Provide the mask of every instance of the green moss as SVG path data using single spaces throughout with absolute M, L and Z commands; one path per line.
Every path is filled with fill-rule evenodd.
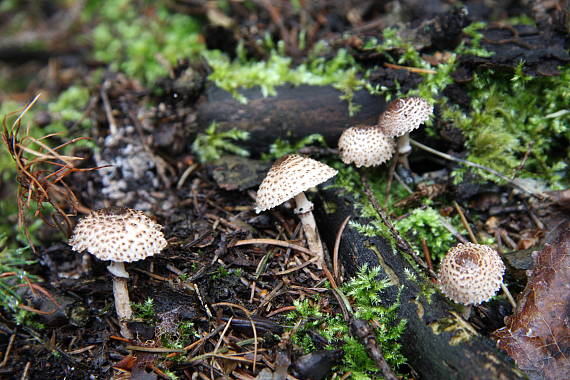
M 450 248 L 456 244 L 456 239 L 442 223 L 440 219 L 443 218 L 436 210 L 431 207 L 427 207 L 423 209 L 418 208 L 411 211 L 406 218 L 398 220 L 395 224 L 396 229 L 411 242 L 415 247 L 416 251 L 421 252 L 422 248 L 422 239 L 426 241 L 427 246 L 428 246 L 433 257 L 437 259 L 442 259 Z
M 322 57 L 309 58 L 306 62 L 294 67 L 291 58 L 284 56 L 281 48 L 282 44 L 278 44 L 277 49 L 271 50 L 268 59 L 264 61 L 248 61 L 243 54 L 238 54 L 238 58 L 232 61 L 226 55 L 216 51 L 208 51 L 203 54 L 213 70 L 209 77 L 217 86 L 226 90 L 242 103 L 246 103 L 246 97 L 238 91 L 242 89 L 256 87 L 260 88 L 264 96 L 276 96 L 276 87 L 287 83 L 295 85 L 305 84 L 310 85 L 331 85 L 342 92 L 341 98 L 347 101 L 351 115 L 356 112 L 357 108 L 352 102 L 354 93 L 365 86 L 366 82 L 358 74 L 358 65 L 345 49 L 338 49 L 335 57 L 328 60 Z
M 170 348 L 181 349 L 188 345 L 192 340 L 200 337 L 200 334 L 196 330 L 193 323 L 189 321 L 180 321 L 176 323 L 176 331 L 172 334 L 165 334 L 161 336 L 161 340 L 164 346 Z M 181 355 L 177 357 L 182 361 L 186 359 Z
M 468 87 L 472 100 L 472 112 L 466 113 L 454 107 L 446 108 L 442 115 L 444 121 L 455 124 L 462 130 L 467 140 L 466 145 L 469 151 L 469 160 L 494 169 L 509 177 L 514 175 L 542 180 L 552 188 L 562 188 L 568 185 L 566 173 L 569 157 L 567 149 L 560 149 L 569 145 L 570 139 L 570 112 L 566 112 L 570 103 L 570 90 L 568 86 L 570 79 L 570 67 L 563 68 L 559 77 L 529 77 L 522 72 L 525 64 L 521 63 L 513 75 L 489 71 L 478 75 Z M 501 183 L 501 180 L 486 172 L 469 168 L 483 179 Z M 466 169 L 461 168 L 454 173 L 460 180 Z M 523 169 L 519 167 L 527 154 L 527 159 Z
M 418 294 L 418 299 L 421 297 L 425 298 L 426 302 L 431 305 L 432 297 L 433 295 L 437 293 L 437 289 L 436 288 L 429 280 L 425 279 L 421 281 L 417 281 L 420 288 L 420 290 Z
M 358 215 L 363 218 L 369 219 L 369 222 L 365 224 L 355 221 L 350 221 L 349 225 L 365 236 L 369 237 L 382 236 L 390 241 L 394 246 L 393 238 L 388 229 L 379 218 L 376 211 L 364 193 L 359 174 L 357 170 L 352 166 L 347 166 L 341 162 L 330 163 L 338 172 L 331 187 L 339 189 L 342 194 L 348 194 L 354 201 L 352 205 L 356 210 Z M 394 207 L 394 203 L 398 200 L 404 198 L 408 195 L 405 189 L 397 182 L 392 183 L 391 194 L 390 200 L 387 203 L 385 197 L 387 174 L 387 170 L 380 168 L 361 168 L 366 174 L 374 195 L 380 205 L 386 209 L 387 214 L 397 213 L 398 215 L 402 211 Z
M 142 1 L 118 0 L 116 1 L 94 1 L 91 5 L 89 16 L 96 24 L 92 36 L 95 58 L 109 64 L 112 70 L 121 71 L 132 77 L 137 78 L 147 83 L 151 83 L 160 77 L 168 75 L 168 65 L 174 65 L 179 59 L 195 57 L 205 48 L 200 34 L 201 23 L 194 18 L 183 14 L 170 13 L 164 5 L 159 3 L 150 3 Z
M 369 269 L 365 266 L 358 272 L 357 276 L 340 288 L 350 299 L 356 317 L 370 322 L 374 328 L 375 337 L 381 348 L 384 356 L 390 365 L 395 368 L 404 363 L 405 359 L 401 353 L 399 339 L 405 328 L 406 321 L 398 318 L 397 313 L 399 306 L 399 300 L 389 306 L 381 305 L 381 293 L 391 286 L 389 280 L 378 280 L 379 268 Z M 296 311 L 289 314 L 288 319 L 292 322 L 302 319 L 303 323 L 293 338 L 293 342 L 299 345 L 307 352 L 314 350 L 315 348 L 307 331 L 317 332 L 330 342 L 331 349 L 341 346 L 344 352 L 342 363 L 336 370 L 343 372 L 352 372 L 352 378 L 367 379 L 377 378 L 380 373 L 374 362 L 368 355 L 365 348 L 357 340 L 350 336 L 348 326 L 340 314 L 332 315 L 324 313 L 318 308 L 318 298 L 313 301 L 306 299 L 301 302 L 295 302 Z
M 60 136 L 67 136 L 71 134 L 77 134 L 79 131 L 84 132 L 93 126 L 91 119 L 84 114 L 89 102 L 91 95 L 87 87 L 75 85 L 70 87 L 61 93 L 55 101 L 46 106 L 52 118 L 52 122 L 43 130 L 47 133 L 56 133 Z M 75 131 L 70 131 L 71 126 L 77 128 Z M 88 146 L 94 147 L 94 143 Z

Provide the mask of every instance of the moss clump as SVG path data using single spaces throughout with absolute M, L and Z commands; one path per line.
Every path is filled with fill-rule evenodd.
M 134 311 L 134 318 L 147 322 L 151 323 L 156 321 L 157 316 L 154 307 L 154 300 L 149 297 L 144 302 L 138 303 L 133 302 L 132 307 Z
M 354 201 L 353 204 L 359 217 L 371 220 L 365 224 L 350 220 L 349 225 L 354 228 L 360 233 L 367 237 L 382 236 L 386 238 L 393 243 L 393 239 L 388 229 L 379 218 L 376 211 L 365 194 L 363 189 L 358 171 L 352 166 L 347 166 L 341 162 L 336 161 L 330 165 L 339 171 L 334 180 L 332 187 L 340 189 L 345 194 L 349 194 Z M 362 171 L 367 174 L 368 180 L 375 197 L 378 201 L 386 210 L 387 214 L 401 214 L 402 210 L 395 208 L 394 204 L 397 200 L 405 198 L 408 195 L 406 191 L 399 183 L 395 182 L 392 184 L 390 200 L 386 203 L 385 197 L 385 193 L 387 178 L 387 170 L 383 170 L 379 168 L 363 168 Z
M 467 88 L 472 99 L 470 112 L 465 112 L 453 107 L 445 109 L 442 116 L 445 122 L 452 123 L 460 128 L 467 139 L 466 143 L 469 153 L 468 159 L 501 172 L 509 177 L 514 175 L 542 180 L 550 187 L 559 189 L 568 185 L 567 172 L 568 161 L 570 157 L 567 149 L 562 149 L 570 143 L 570 111 L 567 106 L 570 102 L 570 67 L 562 68 L 561 75 L 554 77 L 529 77 L 523 73 L 524 64 L 520 63 L 514 74 L 497 73 L 490 71 L 477 75 Z M 500 183 L 500 179 L 484 171 L 469 169 L 474 171 L 482 178 Z M 454 173 L 460 179 L 466 168 L 460 168 Z M 521 169 L 524 157 L 527 161 Z
M 263 95 L 268 96 L 276 95 L 276 87 L 287 83 L 295 85 L 305 84 L 310 85 L 331 85 L 342 92 L 341 98 L 348 102 L 350 114 L 357 112 L 357 107 L 351 102 L 355 92 L 364 87 L 366 82 L 360 77 L 357 62 L 343 49 L 338 50 L 334 58 L 328 60 L 322 57 L 309 58 L 306 62 L 294 67 L 292 59 L 284 55 L 278 44 L 278 49 L 270 51 L 269 58 L 265 61 L 250 61 L 238 49 L 238 58 L 232 61 L 225 55 L 216 51 L 209 51 L 204 54 L 213 71 L 209 77 L 217 86 L 229 92 L 240 102 L 245 103 L 247 98 L 238 91 L 244 88 L 260 87 Z
M 75 127 L 84 130 L 93 126 L 91 119 L 84 114 L 90 99 L 90 92 L 88 88 L 83 86 L 74 85 L 62 92 L 54 102 L 48 104 L 47 108 L 53 120 L 44 130 L 49 133 L 56 133 L 60 136 L 66 136 L 70 134 L 70 128 Z
M 405 357 L 401 354 L 400 337 L 405 329 L 406 321 L 398 318 L 397 313 L 399 306 L 399 300 L 392 305 L 386 306 L 381 304 L 381 293 L 391 286 L 389 280 L 377 280 L 381 268 L 370 269 L 364 265 L 353 279 L 340 288 L 352 300 L 351 304 L 354 310 L 354 317 L 369 321 L 375 329 L 375 337 L 381 348 L 384 356 L 390 365 L 395 368 L 405 363 Z M 316 348 L 312 342 L 308 333 L 310 331 L 317 332 L 330 342 L 328 348 L 333 349 L 341 347 L 344 352 L 342 363 L 338 366 L 337 371 L 352 373 L 352 378 L 359 379 L 375 379 L 380 373 L 374 362 L 368 355 L 364 346 L 349 334 L 349 327 L 340 315 L 330 315 L 323 312 L 319 309 L 318 304 L 307 299 L 303 301 L 294 303 L 298 310 L 288 316 L 291 321 L 302 319 L 304 323 L 293 337 L 293 341 L 307 351 L 311 351 Z
M 97 24 L 92 35 L 95 58 L 109 64 L 112 70 L 121 71 L 132 77 L 137 78 L 146 83 L 151 83 L 160 77 L 166 76 L 168 72 L 168 64 L 173 65 L 181 58 L 196 57 L 204 48 L 203 38 L 200 33 L 201 23 L 196 19 L 187 15 L 170 13 L 165 5 L 149 3 L 142 1 L 119 0 L 115 1 L 94 1 L 91 5 L 89 15 L 92 21 Z
M 419 208 L 414 210 L 406 217 L 397 221 L 395 224 L 396 229 L 404 236 L 406 236 L 415 246 L 416 251 L 421 252 L 421 241 L 425 240 L 431 254 L 438 259 L 442 259 L 450 248 L 456 244 L 456 239 L 442 223 L 440 218 L 444 218 L 432 207 L 428 207 L 423 209 Z M 447 221 L 451 224 L 451 220 Z

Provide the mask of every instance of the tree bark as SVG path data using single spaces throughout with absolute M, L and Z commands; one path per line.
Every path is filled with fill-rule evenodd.
M 381 237 L 370 238 L 362 235 L 354 228 L 348 225 L 344 231 L 340 245 L 339 257 L 348 276 L 353 276 L 362 265 L 381 266 L 381 276 L 390 280 L 394 286 L 389 288 L 383 295 L 383 302 L 390 305 L 400 299 L 399 318 L 407 319 L 407 328 L 402 337 L 402 350 L 412 368 L 424 379 L 522 379 L 526 377 L 514 366 L 512 361 L 507 355 L 495 348 L 495 343 L 488 338 L 480 335 L 462 319 L 452 303 L 444 298 L 439 291 L 433 292 L 429 291 L 434 285 L 420 273 L 414 269 L 403 253 L 398 251 L 390 245 L 389 241 Z M 323 241 L 331 252 L 339 227 L 347 215 L 352 215 L 352 220 L 365 224 L 367 220 L 360 218 L 352 206 L 353 201 L 333 190 L 323 190 L 319 194 L 314 211 Z M 415 280 L 409 273 L 415 273 Z

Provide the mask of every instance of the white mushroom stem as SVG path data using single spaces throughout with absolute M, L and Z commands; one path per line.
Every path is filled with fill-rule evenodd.
M 128 290 L 127 280 L 129 276 L 125 269 L 123 262 L 113 262 L 108 266 L 108 270 L 113 274 L 113 291 L 116 311 L 121 327 L 121 334 L 126 338 L 133 338 L 132 334 L 127 327 L 125 321 L 132 319 L 133 312 L 130 304 L 130 300 Z
M 412 149 L 410 144 L 410 140 L 409 133 L 405 133 L 405 134 L 399 137 L 398 140 L 398 153 L 401 155 L 406 155 L 410 153 Z
M 313 208 L 313 204 L 308 200 L 303 191 L 294 197 L 296 204 L 295 212 L 300 218 L 309 249 L 319 258 L 319 262 L 323 265 L 325 265 L 324 252 L 321 240 L 319 237 L 315 219 L 312 212 Z
M 128 294 L 127 279 L 115 277 L 113 280 L 113 290 L 115 301 L 115 306 L 117 314 L 120 320 L 129 320 L 132 316 L 132 309 L 130 305 L 129 295 Z
M 398 138 L 397 149 L 400 163 L 409 169 L 409 165 L 407 157 L 410 153 L 412 149 L 410 144 L 410 140 L 409 133 L 405 133 L 405 134 L 399 137 Z
M 110 265 L 107 268 L 108 270 L 113 276 L 128 279 L 129 277 L 128 271 L 127 273 L 123 262 L 118 262 L 112 261 Z

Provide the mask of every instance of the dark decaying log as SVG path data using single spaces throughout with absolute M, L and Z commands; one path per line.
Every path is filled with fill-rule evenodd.
M 428 291 L 434 287 L 423 275 L 417 275 L 415 280 L 408 273 L 416 272 L 401 253 L 392 249 L 388 241 L 380 237 L 369 238 L 362 235 L 349 225 L 345 230 L 341 240 L 339 256 L 348 276 L 352 276 L 364 264 L 382 267 L 382 276 L 389 279 L 395 285 L 382 295 L 383 302 L 390 304 L 396 301 L 401 288 L 400 299 L 399 317 L 407 320 L 406 332 L 402 337 L 403 351 L 409 363 L 422 379 L 521 379 L 526 377 L 514 365 L 507 355 L 497 349 L 493 341 L 476 333 L 474 329 L 463 321 L 453 304 L 448 301 L 438 292 Z M 325 190 L 320 192 L 316 200 L 315 214 L 322 237 L 327 246 L 332 250 L 338 229 L 347 215 L 352 215 L 352 220 L 362 223 L 368 222 L 358 216 L 352 206 L 354 202 L 334 190 Z
M 250 140 L 240 144 L 254 152 L 266 151 L 276 138 L 287 139 L 293 142 L 314 133 L 322 134 L 329 146 L 336 147 L 337 140 L 344 129 L 354 124 L 376 124 L 379 114 L 385 109 L 385 99 L 381 96 L 373 96 L 363 90 L 355 93 L 353 103 L 361 108 L 353 117 L 349 116 L 347 101 L 340 99 L 342 93 L 330 86 L 315 86 L 303 85 L 295 87 L 288 85 L 277 87 L 277 96 L 264 97 L 259 89 L 250 89 L 239 91 L 248 98 L 247 104 L 242 104 L 235 100 L 231 94 L 210 84 L 207 93 L 207 100 L 198 105 L 197 116 L 201 132 L 213 122 L 217 122 L 219 130 L 226 130 L 234 128 L 250 132 Z

